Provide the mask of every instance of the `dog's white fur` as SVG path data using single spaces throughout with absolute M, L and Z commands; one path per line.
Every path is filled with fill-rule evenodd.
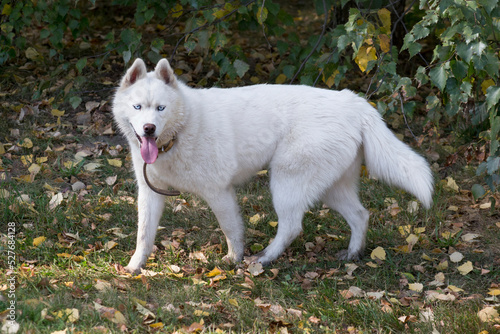
M 144 265 L 153 247 L 156 231 L 164 206 L 164 196 L 156 194 L 146 185 L 143 174 L 143 160 L 137 135 L 144 136 L 144 124 L 155 124 L 158 146 L 165 145 L 174 135 L 178 138 L 170 152 L 159 155 L 156 161 L 148 167 L 148 176 L 155 186 L 161 188 L 173 187 L 177 190 L 194 193 L 204 198 L 215 214 L 227 240 L 228 248 L 227 260 L 242 261 L 244 253 L 244 226 L 235 195 L 234 186 L 248 179 L 267 165 L 270 171 L 273 202 L 279 221 L 277 235 L 268 247 L 251 259 L 265 264 L 275 260 L 301 232 L 303 213 L 315 202 L 320 200 L 339 213 L 347 220 L 352 232 L 348 249 L 340 253 L 340 259 L 356 259 L 364 250 L 369 214 L 358 199 L 358 180 L 363 159 L 369 171 L 382 180 L 413 193 L 427 209 L 432 203 L 433 179 L 428 163 L 401 141 L 388 129 L 377 111 L 362 98 L 347 90 L 335 91 L 304 86 L 262 85 L 225 89 L 193 89 L 178 81 L 166 59 L 160 60 L 153 72 L 147 73 L 145 63 L 137 58 L 122 80 L 114 98 L 113 111 L 116 122 L 129 143 L 138 186 L 138 225 L 137 248 L 126 269 L 131 272 L 138 272 Z M 134 105 L 141 105 L 141 110 L 134 109 Z

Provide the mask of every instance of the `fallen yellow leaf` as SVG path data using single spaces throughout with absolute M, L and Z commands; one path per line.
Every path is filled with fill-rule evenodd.
M 79 256 L 71 254 L 65 253 L 58 253 L 57 256 L 63 258 L 68 258 L 76 262 L 79 262 L 83 260 L 84 258 L 83 256 Z
M 195 316 L 209 316 L 210 314 L 211 313 L 201 310 L 195 310 L 194 313 Z
M 223 273 L 222 272 L 219 268 L 215 267 L 215 268 L 205 275 L 208 277 L 214 277 L 219 275 Z
M 44 163 L 48 161 L 48 157 L 37 157 L 36 160 L 37 163 L 40 164 Z
M 76 166 L 76 163 L 72 161 L 65 161 L 64 163 L 63 161 L 63 166 L 68 169 L 70 169 Z
M 400 233 L 403 237 L 409 234 L 410 234 L 411 230 L 411 225 L 406 225 L 404 226 L 398 226 L 398 229 Z
M 28 138 L 24 138 L 22 142 L 18 145 L 25 148 L 29 148 L 28 149 L 33 147 L 33 142 Z
M 413 283 L 409 284 L 409 289 L 413 291 L 420 292 L 423 290 L 423 284 L 421 283 Z
M 412 245 L 410 248 L 410 245 L 402 245 L 392 248 L 394 250 L 399 253 L 407 254 L 411 252 L 412 248 Z
M 136 303 L 137 303 L 144 307 L 146 306 L 147 302 L 143 300 L 141 300 L 135 297 L 130 298 Z
M 59 190 L 46 183 L 45 183 L 43 187 L 43 188 L 52 192 L 56 192 Z
M 42 236 L 38 237 L 33 240 L 33 246 L 37 247 L 43 243 L 46 239 L 46 237 Z
M 359 266 L 353 263 L 347 263 L 349 264 L 345 264 L 346 269 L 347 273 L 348 276 L 352 276 L 352 274 L 358 267 L 359 269 Z
M 107 159 L 109 165 L 116 167 L 122 167 L 122 161 L 119 159 Z
M 373 250 L 371 254 L 371 258 L 374 259 L 385 260 L 386 258 L 386 254 L 385 250 L 381 247 L 379 246 Z
M 39 173 L 41 169 L 41 167 L 37 164 L 33 163 L 28 169 L 30 173 L 35 175 Z
M 450 285 L 446 288 L 454 292 L 463 292 L 464 290 L 453 285 Z
M 419 237 L 418 236 L 414 234 L 410 234 L 406 239 L 406 240 L 410 245 L 414 245 L 419 241 Z
M 500 289 L 489 289 L 491 290 L 487 293 L 493 296 L 495 296 L 500 295 Z
M 203 252 L 199 251 L 196 251 L 189 254 L 189 256 L 190 259 L 193 259 L 201 261 L 203 263 L 208 263 L 208 261 L 206 257 Z
M 197 278 L 193 277 L 191 278 L 192 280 L 194 285 L 204 285 L 208 284 L 207 282 Z
M 453 231 L 455 232 L 448 231 L 444 231 L 446 232 L 442 232 L 441 235 L 444 239 L 448 240 L 455 236 L 459 231 Z
M 444 282 L 445 278 L 445 275 L 441 272 L 437 273 L 435 276 L 435 280 L 439 282 Z
M 79 310 L 75 308 L 71 309 L 67 308 L 68 309 L 58 311 L 58 312 L 53 313 L 55 317 L 60 318 L 65 321 L 68 321 L 72 323 L 76 322 L 79 318 Z
M 251 224 L 255 224 L 259 221 L 260 221 L 262 217 L 261 215 L 257 213 L 257 214 L 253 215 L 255 216 L 250 217 L 249 221 Z
M 458 267 L 457 268 L 462 275 L 466 275 L 473 270 L 473 266 L 471 262 L 472 261 L 468 261 L 462 265 Z
M 436 267 L 437 270 L 442 271 L 446 270 L 448 267 L 448 261 L 445 260 L 445 261 L 440 262 Z
M 425 227 L 420 227 L 418 228 L 414 228 L 414 233 L 418 235 L 419 234 L 423 233 L 427 230 L 426 229 Z
M 95 302 L 94 303 L 94 307 L 96 311 L 98 311 L 101 316 L 106 318 L 112 322 L 118 324 L 126 324 L 126 320 L 122 313 L 120 311 L 113 309 L 115 308 L 106 307 Z
M 51 112 L 52 115 L 58 117 L 64 116 L 65 112 L 64 110 L 52 109 Z
M 111 250 L 113 248 L 119 244 L 112 240 L 108 241 L 104 246 L 104 250 L 107 251 Z
M 15 179 L 19 181 L 22 181 L 28 183 L 32 183 L 33 181 L 32 177 L 30 176 L 32 175 L 20 175 L 19 177 L 15 177 L 12 179 Z
M 22 155 L 21 158 L 21 162 L 22 162 L 24 166 L 26 166 L 30 165 L 33 161 L 33 155 L 31 154 L 29 155 Z
M 453 191 L 458 192 L 459 190 L 459 188 L 455 180 L 451 177 L 447 177 L 447 182 L 446 187 Z
M 421 257 L 423 257 L 421 258 L 427 261 L 433 261 L 433 259 L 429 256 L 427 254 L 423 253 Z
M 488 306 L 479 311 L 478 314 L 479 319 L 483 322 L 496 322 L 500 321 L 500 316 L 498 312 L 494 307 L 490 306 Z

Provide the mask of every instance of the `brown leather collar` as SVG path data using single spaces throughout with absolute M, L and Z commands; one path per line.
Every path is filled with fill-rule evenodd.
M 164 145 L 159 148 L 158 154 L 165 153 L 169 151 L 173 146 L 176 139 L 177 139 L 175 134 L 172 139 Z

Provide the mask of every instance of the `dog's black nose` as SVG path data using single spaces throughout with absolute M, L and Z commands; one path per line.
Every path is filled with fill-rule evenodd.
M 150 136 L 154 134 L 156 129 L 156 126 L 154 124 L 148 123 L 143 126 L 143 129 L 146 135 Z

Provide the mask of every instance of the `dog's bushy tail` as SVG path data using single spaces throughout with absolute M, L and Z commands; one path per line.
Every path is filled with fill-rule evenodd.
M 433 177 L 429 165 L 426 160 L 397 138 L 388 128 L 377 111 L 367 104 L 366 108 L 371 108 L 366 113 L 366 117 L 363 132 L 363 144 L 365 163 L 369 171 L 378 178 L 389 184 L 397 186 L 416 196 L 427 209 L 432 205 L 433 181 Z

